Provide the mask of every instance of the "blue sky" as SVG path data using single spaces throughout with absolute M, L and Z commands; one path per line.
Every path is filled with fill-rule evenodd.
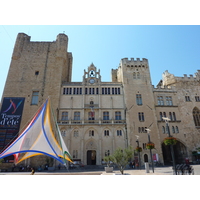
M 69 38 L 68 51 L 73 53 L 73 66 L 72 81 L 82 81 L 83 71 L 93 62 L 96 67 L 101 70 L 102 81 L 111 81 L 111 69 L 116 69 L 118 66 L 121 59 L 126 57 L 129 58 L 147 58 L 149 61 L 152 84 L 156 86 L 160 79 L 162 79 L 162 73 L 167 70 L 176 76 L 183 76 L 183 74 L 194 74 L 200 67 L 200 26 L 185 25 L 181 26 L 153 25 L 101 25 L 73 25 L 52 25 L 48 26 L 42 25 L 38 26 L 32 25 L 16 26 L 18 25 L 0 25 L 0 72 L 0 98 L 1 98 L 7 75 L 16 38 L 19 32 L 23 32 L 31 36 L 31 41 L 54 41 L 59 33 L 65 33 Z

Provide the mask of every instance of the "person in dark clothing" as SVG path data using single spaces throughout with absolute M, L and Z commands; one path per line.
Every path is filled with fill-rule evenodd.
M 35 169 L 33 168 L 31 168 L 31 175 L 34 175 L 35 173 Z

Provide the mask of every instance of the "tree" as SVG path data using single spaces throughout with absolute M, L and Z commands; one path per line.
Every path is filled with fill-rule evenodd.
M 122 175 L 124 172 L 124 170 L 128 164 L 133 155 L 134 151 L 132 148 L 133 147 L 128 146 L 130 147 L 123 149 L 119 148 L 115 151 L 111 157 L 113 162 L 116 164 L 119 169 Z

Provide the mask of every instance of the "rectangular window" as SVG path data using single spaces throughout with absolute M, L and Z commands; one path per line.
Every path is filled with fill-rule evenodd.
M 157 96 L 157 99 L 158 105 L 164 105 L 163 96 Z
M 73 88 L 73 94 L 76 94 L 76 88 Z
M 136 94 L 136 101 L 137 105 L 142 105 L 142 98 L 141 94 Z
M 102 94 L 104 94 L 104 88 L 102 88 Z
M 105 94 L 107 94 L 107 88 L 105 88 Z
M 85 94 L 87 94 L 87 88 L 85 88 Z
M 172 97 L 170 96 L 166 96 L 166 105 L 170 105 L 169 106 L 173 105 L 172 101 Z
M 69 88 L 69 94 L 72 94 L 72 88 Z
M 200 102 L 200 97 L 199 96 L 195 96 L 195 98 L 196 102 Z
M 99 94 L 98 90 L 99 91 L 98 89 L 100 88 L 96 88 L 96 94 Z
M 80 120 L 80 112 L 74 112 L 74 120 Z
M 78 137 L 79 135 L 78 130 L 75 130 L 74 133 L 74 137 Z
M 139 121 L 144 121 L 144 113 L 143 112 L 139 112 L 138 115 Z
M 118 94 L 120 94 L 120 88 L 118 88 Z
M 68 120 L 68 112 L 62 112 L 62 115 L 61 120 Z
M 94 120 L 95 118 L 95 112 L 94 111 L 90 111 L 89 113 L 88 111 L 88 120 Z
M 89 130 L 89 137 L 95 136 L 94 135 L 94 130 Z
M 117 136 L 122 136 L 122 130 L 117 130 Z
M 114 88 L 112 88 L 112 94 L 114 94 Z
M 109 112 L 103 112 L 103 120 L 109 120 Z
M 109 156 L 110 154 L 110 150 L 106 150 L 105 152 L 105 156 Z
M 69 89 L 67 87 L 66 89 L 66 94 L 70 93 L 69 92 Z
M 66 94 L 66 88 L 63 88 L 63 95 Z
M 77 88 L 76 94 L 79 94 L 79 88 Z
M 185 96 L 185 99 L 188 103 L 190 100 L 190 96 Z
M 116 111 L 115 114 L 115 120 L 121 120 L 121 112 L 120 111 Z
M 110 94 L 110 88 L 108 88 L 108 94 Z
M 33 91 L 32 94 L 32 99 L 31 104 L 34 105 L 38 105 L 39 93 L 39 91 Z
M 104 130 L 104 136 L 109 136 L 109 130 Z
M 115 94 L 117 94 L 117 88 L 115 88 Z
M 92 91 L 91 93 L 92 89 L 93 88 L 89 88 L 89 94 L 92 94 Z

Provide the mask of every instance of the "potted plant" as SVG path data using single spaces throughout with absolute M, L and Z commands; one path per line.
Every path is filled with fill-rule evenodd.
M 142 148 L 140 147 L 136 147 L 135 151 L 138 152 L 142 152 Z
M 164 142 L 165 145 L 175 145 L 177 143 L 177 139 L 174 137 L 168 137 L 166 138 L 165 138 L 163 142 Z
M 154 149 L 155 148 L 155 144 L 151 142 L 150 142 L 146 144 L 146 148 L 149 149 Z
M 113 167 L 109 166 L 111 165 L 113 160 L 112 156 L 109 155 L 109 156 L 104 157 L 104 161 L 107 163 L 107 167 L 105 167 L 106 174 L 107 173 L 112 173 L 113 171 Z

